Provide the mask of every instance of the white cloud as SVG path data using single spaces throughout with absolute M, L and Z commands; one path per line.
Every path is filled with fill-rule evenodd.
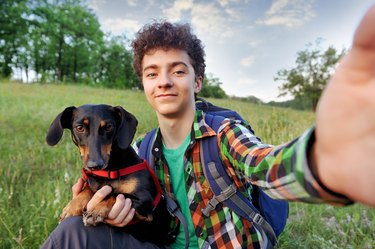
M 248 3 L 248 0 L 243 1 L 245 0 L 217 0 L 218 3 L 223 7 L 225 7 L 233 3 L 241 3 L 241 2 L 245 4 Z
M 193 6 L 195 7 L 192 9 L 192 14 L 191 21 L 194 26 L 200 34 L 208 34 L 215 37 L 222 38 L 229 38 L 233 36 L 233 29 L 229 26 L 230 22 L 229 21 L 219 8 L 216 7 L 212 4 L 201 4 Z
M 251 67 L 253 64 L 255 60 L 255 57 L 253 56 L 250 56 L 242 58 L 240 62 L 243 67 Z
M 88 3 L 88 7 L 92 9 L 92 10 L 96 12 L 99 11 L 102 5 L 106 4 L 106 0 L 91 0 L 86 3 Z
M 138 1 L 136 0 L 128 0 L 127 3 L 128 1 L 128 5 L 133 7 L 136 6 Z
M 316 0 L 275 0 L 265 14 L 265 17 L 256 21 L 256 23 L 269 26 L 282 25 L 280 26 L 294 27 L 301 26 L 312 19 L 315 15 L 313 8 L 313 2 Z
M 193 7 L 193 0 L 178 0 L 174 2 L 174 4 L 170 8 L 163 10 L 164 14 L 173 22 L 178 21 L 181 19 L 183 11 L 191 11 L 191 10 Z
M 104 31 L 110 32 L 114 34 L 133 33 L 137 32 L 141 26 L 141 25 L 138 21 L 129 19 L 113 18 L 109 18 L 101 20 L 102 27 Z
M 220 8 L 213 3 L 205 4 L 207 3 L 197 3 L 192 0 L 177 0 L 171 7 L 164 10 L 163 12 L 169 20 L 173 22 L 180 21 L 183 17 L 184 13 L 190 16 L 190 21 L 192 25 L 198 34 L 202 34 L 209 35 L 214 37 L 225 38 L 232 37 L 233 33 L 232 28 L 228 25 L 229 21 L 227 17 L 228 16 L 234 15 L 233 10 Z

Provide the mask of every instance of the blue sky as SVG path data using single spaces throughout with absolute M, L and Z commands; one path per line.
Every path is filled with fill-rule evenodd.
M 306 44 L 313 43 L 319 38 L 323 39 L 322 44 L 323 50 L 332 44 L 336 49 L 349 48 L 355 29 L 368 7 L 375 1 L 365 0 L 223 0 L 202 1 L 190 0 L 161 1 L 157 0 L 86 0 L 87 5 L 92 9 L 97 16 L 104 32 L 110 32 L 115 35 L 124 34 L 130 39 L 145 24 L 155 19 L 164 19 L 174 22 L 187 22 L 191 24 L 195 34 L 200 38 L 205 46 L 206 54 L 206 72 L 220 79 L 223 88 L 227 94 L 243 97 L 253 95 L 265 101 L 275 100 L 280 101 L 286 99 L 277 97 L 279 93 L 278 86 L 282 83 L 273 81 L 279 69 L 288 69 L 294 66 L 297 52 L 306 48 Z

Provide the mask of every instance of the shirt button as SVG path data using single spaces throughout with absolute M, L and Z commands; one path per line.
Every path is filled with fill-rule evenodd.
M 155 148 L 154 151 L 157 152 L 159 151 L 159 148 Z

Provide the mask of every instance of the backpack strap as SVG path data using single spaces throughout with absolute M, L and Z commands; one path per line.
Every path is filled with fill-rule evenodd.
M 204 173 L 214 194 L 213 198 L 209 201 L 207 206 L 201 211 L 205 216 L 209 216 L 209 213 L 215 208 L 217 204 L 222 203 L 234 211 L 243 218 L 250 220 L 255 227 L 262 235 L 264 243 L 264 248 L 273 248 L 277 241 L 273 229 L 254 206 L 249 199 L 238 190 L 231 177 L 229 176 L 221 159 L 217 142 L 217 136 L 207 137 L 202 139 L 200 153 Z M 225 118 L 217 115 L 205 114 L 205 120 L 207 124 L 217 132 L 218 132 L 222 122 Z
M 157 135 L 157 129 L 152 130 L 146 134 L 140 145 L 138 153 L 139 156 L 147 161 L 150 167 L 154 172 L 155 168 L 155 158 L 152 152 L 153 145 Z M 183 214 L 177 204 L 175 200 L 170 197 L 166 194 L 162 196 L 165 198 L 168 211 L 173 217 L 177 217 L 177 218 L 183 226 L 185 239 L 185 249 L 189 248 L 190 241 L 188 227 L 186 220 Z

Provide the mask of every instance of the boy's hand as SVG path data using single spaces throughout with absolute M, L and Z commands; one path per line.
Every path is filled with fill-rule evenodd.
M 332 77 L 321 97 L 317 110 L 315 157 L 318 174 L 322 182 L 332 190 L 347 196 L 355 201 L 370 205 L 375 207 L 375 31 L 374 27 L 375 21 L 375 4 L 369 10 L 356 30 L 352 48 L 345 57 L 341 60 L 335 73 Z
M 121 194 L 117 196 L 116 201 L 109 214 L 107 219 L 105 221 L 107 224 L 118 227 L 123 227 L 129 223 L 133 219 L 135 212 L 134 208 L 131 207 L 132 204 L 130 199 L 123 197 L 125 196 Z M 87 205 L 87 210 L 91 210 L 96 205 L 106 198 L 106 196 L 110 194 L 113 189 L 109 186 L 104 186 L 97 191 Z M 79 194 L 82 189 L 85 181 L 81 178 L 72 186 L 73 198 Z

